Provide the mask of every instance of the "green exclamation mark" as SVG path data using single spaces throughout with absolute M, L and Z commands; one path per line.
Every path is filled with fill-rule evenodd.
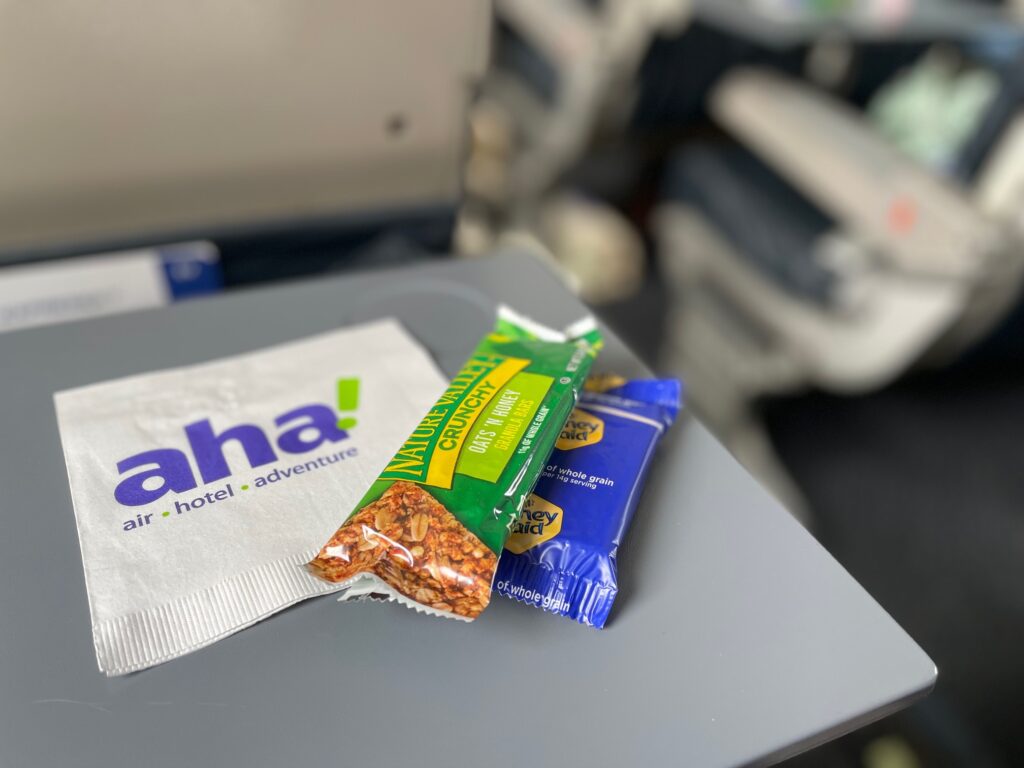
M 349 379 L 339 379 L 337 382 L 337 402 L 339 411 L 355 411 L 358 407 L 359 385 L 359 379 L 355 378 Z M 348 430 L 355 426 L 357 423 L 356 419 L 351 417 L 345 417 L 338 420 L 337 425 L 339 429 Z

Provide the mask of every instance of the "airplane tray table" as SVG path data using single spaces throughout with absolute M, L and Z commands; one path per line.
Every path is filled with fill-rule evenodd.
M 509 252 L 484 260 L 336 277 L 194 301 L 174 307 L 0 335 L 0 766 L 296 766 L 309 765 L 510 766 L 631 765 L 726 766 L 770 763 L 894 711 L 930 690 L 937 672 L 927 656 L 798 523 L 752 480 L 694 418 L 684 416 L 663 444 L 620 561 L 622 589 L 608 628 L 601 632 L 498 597 L 480 619 L 471 625 L 419 615 L 399 605 L 339 604 L 329 597 L 310 600 L 187 657 L 123 678 L 106 678 L 97 670 L 79 548 L 52 400 L 54 391 L 139 372 L 205 361 L 369 319 L 395 315 L 451 375 L 492 322 L 495 303 L 503 302 L 554 326 L 580 317 L 584 309 L 548 269 L 527 255 Z M 648 371 L 610 332 L 596 369 L 644 376 Z

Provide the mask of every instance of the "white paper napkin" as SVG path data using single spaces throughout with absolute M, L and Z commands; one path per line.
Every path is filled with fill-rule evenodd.
M 109 676 L 145 668 L 196 650 L 303 599 L 337 589 L 307 574 L 302 567 L 337 527 L 446 385 L 427 353 L 392 319 L 341 330 L 219 361 L 121 379 L 56 394 L 55 400 L 80 540 L 99 668 Z

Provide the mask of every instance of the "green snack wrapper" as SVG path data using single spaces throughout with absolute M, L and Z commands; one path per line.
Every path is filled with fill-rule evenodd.
M 472 621 L 488 605 L 498 560 L 509 532 L 545 466 L 565 422 L 573 410 L 594 357 L 602 344 L 594 320 L 587 317 L 560 334 L 500 307 L 494 331 L 486 336 L 342 525 L 309 564 L 310 571 L 329 582 L 348 584 L 343 599 L 369 594 L 380 595 L 426 612 Z

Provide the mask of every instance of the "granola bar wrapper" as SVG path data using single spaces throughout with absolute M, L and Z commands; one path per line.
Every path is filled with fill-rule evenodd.
M 501 307 L 493 333 L 487 335 L 344 522 L 307 567 L 325 581 L 345 584 L 342 600 L 374 595 L 432 614 L 472 621 L 488 606 L 499 553 L 543 469 L 578 398 L 601 339 L 593 320 L 588 317 L 560 333 L 539 325 Z
M 500 594 L 600 629 L 605 625 L 618 592 L 617 555 L 636 509 L 657 444 L 675 419 L 681 404 L 681 383 L 677 380 L 627 380 L 611 375 L 589 379 L 574 412 L 567 421 L 539 481 L 516 522 L 499 563 L 495 589 Z

